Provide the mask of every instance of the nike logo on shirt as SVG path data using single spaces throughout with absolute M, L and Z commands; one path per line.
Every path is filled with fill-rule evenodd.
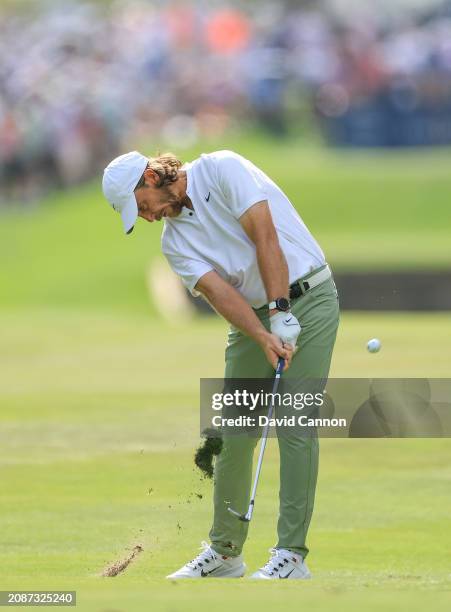
M 210 198 L 211 192 L 209 192 L 207 196 L 205 198 L 206 201 L 208 202 Z

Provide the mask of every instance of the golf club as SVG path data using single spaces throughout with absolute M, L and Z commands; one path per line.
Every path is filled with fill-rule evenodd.
M 276 370 L 272 391 L 272 399 L 268 413 L 268 420 L 265 426 L 262 434 L 260 451 L 252 491 L 251 497 L 248 509 L 244 515 L 240 513 L 228 506 L 228 511 L 240 520 L 244 522 L 250 522 L 251 520 L 255 503 L 256 492 L 258 484 L 264 454 L 266 446 L 269 429 L 269 423 L 273 413 L 274 407 L 274 396 L 277 391 L 282 373 L 284 368 L 285 362 L 284 358 L 279 358 Z

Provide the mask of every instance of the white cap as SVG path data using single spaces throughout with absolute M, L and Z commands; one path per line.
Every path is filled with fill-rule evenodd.
M 138 216 L 138 209 L 134 190 L 146 168 L 149 160 L 143 155 L 136 151 L 132 151 L 116 158 L 105 168 L 102 182 L 103 192 L 113 209 L 121 214 L 123 224 L 125 233 L 131 233 Z

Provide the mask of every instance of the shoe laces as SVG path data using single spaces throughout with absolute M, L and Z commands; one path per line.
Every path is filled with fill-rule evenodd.
M 204 541 L 202 541 L 200 549 L 203 550 L 194 559 L 186 564 L 193 569 L 202 568 L 206 566 L 211 566 L 212 563 L 215 568 L 218 564 L 218 556 L 216 552 L 212 549 L 211 545 Z
M 283 551 L 279 549 L 274 548 L 270 548 L 269 551 L 271 554 L 269 561 L 260 569 L 270 575 L 274 575 L 274 573 L 277 573 L 291 561 L 296 563 L 297 559 L 293 556 L 291 558 L 287 551 Z

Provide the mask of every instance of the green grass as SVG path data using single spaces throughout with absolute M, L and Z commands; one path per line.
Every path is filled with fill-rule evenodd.
M 451 179 L 448 149 L 380 153 L 327 151 L 317 146 L 304 146 L 298 141 L 277 142 L 256 136 L 231 139 L 225 142 L 205 144 L 182 154 L 183 159 L 191 159 L 201 151 L 229 147 L 251 158 L 275 179 L 287 193 L 320 243 L 334 269 L 393 269 L 449 268 L 451 264 L 450 236 L 451 218 Z M 123 237 L 119 218 L 102 199 L 99 178 L 94 184 L 65 193 L 54 194 L 40 205 L 22 211 L 17 207 L 2 213 L 0 227 L 0 303 L 13 307 L 27 306 L 91 307 L 143 310 L 146 300 L 143 279 L 149 262 L 159 251 L 161 225 L 140 221 L 132 237 Z
M 78 589 L 79 610 L 102 612 L 146 610 L 257 609 L 293 606 L 323 610 L 447 610 L 451 604 L 450 548 L 451 446 L 448 440 L 322 440 L 320 476 L 316 507 L 309 537 L 311 568 L 316 578 L 309 583 L 253 584 L 246 580 L 227 582 L 213 580 L 173 585 L 163 577 L 191 557 L 200 541 L 207 538 L 211 515 L 211 484 L 200 480 L 191 462 L 198 439 L 198 378 L 221 376 L 226 327 L 217 317 L 169 325 L 158 319 L 144 282 L 148 266 L 159 250 L 160 226 L 140 223 L 132 238 L 122 236 L 119 219 L 102 200 L 99 183 L 50 197 L 38 207 L 2 211 L 0 227 L 0 452 L 1 490 L 0 501 L 1 589 Z M 255 137 L 208 145 L 205 149 L 232 147 L 254 160 L 283 186 L 337 269 L 450 268 L 449 150 L 396 153 L 338 153 Z M 401 313 L 343 315 L 331 375 L 353 377 L 401 376 L 449 377 L 451 323 L 447 314 L 420 315 Z M 274 543 L 277 506 L 277 452 L 271 441 L 245 556 L 251 570 L 267 559 L 267 548 Z M 124 556 L 139 542 L 145 550 L 123 575 L 109 580 L 98 575 L 107 564 Z M 378 355 L 369 355 L 364 348 L 369 337 L 380 337 L 384 346 Z M 187 160 L 200 151 L 185 153 Z
M 0 515 L 2 527 L 1 589 L 77 588 L 80 611 L 193 610 L 200 606 L 228 611 L 231 606 L 264 610 L 291 605 L 313 606 L 316 610 L 353 610 L 448 609 L 451 602 L 450 564 L 451 443 L 447 440 L 323 440 L 316 509 L 309 536 L 310 565 L 315 577 L 310 583 L 254 584 L 245 580 L 225 582 L 215 580 L 173 585 L 163 577 L 193 555 L 201 539 L 206 539 L 211 518 L 211 484 L 200 479 L 192 464 L 193 450 L 198 442 L 198 381 L 201 376 L 220 376 L 223 364 L 224 323 L 217 318 L 169 327 L 144 314 L 116 315 L 76 310 L 28 310 L 26 314 L 4 310 L 2 317 L 0 465 L 2 476 Z M 449 372 L 449 348 L 441 340 L 451 333 L 450 318 L 444 315 L 387 315 L 355 314 L 343 316 L 332 369 L 334 376 L 447 376 Z M 245 558 L 251 570 L 263 562 L 275 538 L 278 468 L 276 444 L 270 442 Z M 122 576 L 102 579 L 99 572 L 109 563 L 123 557 L 139 542 L 145 550 Z M 365 341 L 376 334 L 384 341 L 381 353 L 372 356 L 364 350 Z

